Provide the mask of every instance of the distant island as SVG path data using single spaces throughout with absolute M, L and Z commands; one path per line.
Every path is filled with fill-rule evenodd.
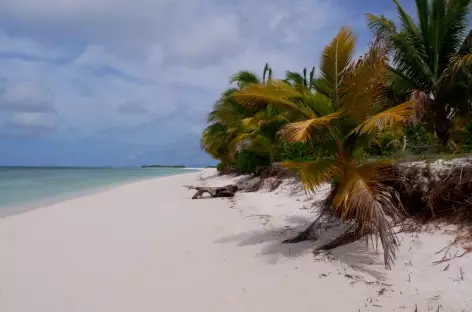
M 140 167 L 142 168 L 187 168 L 183 165 L 144 165 L 142 166 Z

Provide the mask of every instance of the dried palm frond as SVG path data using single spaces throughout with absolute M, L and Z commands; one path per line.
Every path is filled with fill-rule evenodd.
M 343 27 L 329 45 L 325 47 L 322 53 L 320 65 L 320 77 L 315 79 L 314 84 L 316 90 L 325 95 L 332 100 L 335 106 L 338 104 L 339 94 L 338 94 L 342 79 L 342 72 L 351 64 L 355 51 L 356 38 L 350 29 L 346 27 Z
M 315 132 L 316 129 L 323 130 L 330 125 L 333 121 L 342 117 L 342 114 L 339 112 L 335 112 L 328 115 L 321 117 L 295 122 L 287 124 L 280 130 L 280 134 L 289 141 L 294 142 L 317 142 L 321 141 L 326 138 L 326 133 L 322 131 Z
M 300 96 L 300 92 L 296 89 L 282 81 L 273 80 L 266 85 L 262 84 L 251 84 L 245 89 L 234 92 L 231 96 L 243 105 L 250 107 L 264 107 L 269 104 L 282 107 L 291 107 L 295 108 L 296 106 L 292 99 L 296 97 Z
M 394 179 L 392 165 L 390 162 L 378 161 L 355 166 L 348 162 L 338 162 L 339 169 L 338 182 L 335 188 L 334 195 L 331 204 L 333 209 L 338 212 L 342 220 L 353 220 L 361 234 L 377 235 L 381 241 L 384 251 L 384 261 L 386 266 L 389 267 L 395 257 L 395 251 L 398 243 L 389 221 L 388 216 L 393 217 L 400 216 L 398 195 L 393 188 L 385 184 L 385 182 Z
M 408 101 L 408 102 L 398 105 L 392 108 L 386 110 L 368 118 L 363 122 L 358 125 L 352 132 L 353 133 L 363 134 L 370 133 L 377 131 L 385 131 L 386 129 L 390 129 L 398 125 L 404 125 L 411 117 L 415 115 L 416 109 L 415 111 L 416 105 L 415 101 Z

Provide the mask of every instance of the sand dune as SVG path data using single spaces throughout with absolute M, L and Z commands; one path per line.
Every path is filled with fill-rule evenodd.
M 392 271 L 384 270 L 381 254 L 359 242 L 335 250 L 330 254 L 313 256 L 311 250 L 316 243 L 284 245 L 279 242 L 294 233 L 313 218 L 311 203 L 317 198 L 309 198 L 299 191 L 294 192 L 287 182 L 274 192 L 240 193 L 233 199 L 212 199 L 190 200 L 193 193 L 181 186 L 192 184 L 225 185 L 235 179 L 214 177 L 214 169 L 207 169 L 202 173 L 192 173 L 131 184 L 101 193 L 68 201 L 25 213 L 0 219 L 0 312 L 45 311 L 49 312 L 200 311 L 236 312 L 247 311 L 413 311 L 416 304 L 419 311 L 461 311 L 472 311 L 472 257 L 467 256 L 433 266 L 433 261 L 440 260 L 444 254 L 434 254 L 449 243 L 452 238 L 442 233 L 401 234 L 402 245 Z M 454 255 L 458 249 L 453 247 L 450 252 Z

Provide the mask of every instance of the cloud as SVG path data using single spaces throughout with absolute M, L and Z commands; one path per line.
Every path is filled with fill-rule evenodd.
M 13 114 L 9 120 L 8 125 L 17 128 L 30 128 L 44 130 L 51 130 L 55 128 L 56 124 L 56 116 L 54 113 L 38 112 L 18 112 Z
M 209 64 L 219 64 L 225 59 L 237 56 L 242 51 L 245 49 L 244 41 L 239 32 L 240 27 L 239 20 L 235 14 L 229 14 L 225 16 L 215 16 L 202 23 L 199 23 L 183 34 L 172 38 L 168 54 L 165 60 L 175 64 L 184 64 L 193 67 L 202 67 Z
M 122 104 L 118 106 L 118 112 L 122 114 L 147 114 L 150 112 L 149 111 L 146 107 L 143 102 L 130 102 L 130 101 Z
M 14 111 L 39 112 L 55 112 L 51 91 L 35 82 L 27 81 L 7 86 L 6 89 L 0 96 L 0 109 Z
M 15 58 L 20 58 L 36 60 L 53 61 L 60 61 L 66 57 L 66 52 L 60 47 L 49 47 L 39 43 L 29 38 L 18 37 L 14 37 L 10 36 L 5 33 L 0 32 L 0 56 L 7 56 Z
M 35 141 L 37 151 L 42 146 L 49 151 L 38 154 L 46 161 L 62 163 L 65 158 L 73 164 L 90 164 L 110 161 L 129 164 L 180 157 L 178 162 L 209 159 L 199 149 L 199 135 L 206 125 L 206 115 L 222 91 L 228 87 L 228 77 L 238 70 L 245 69 L 261 74 L 266 61 L 273 67 L 275 76 L 282 76 L 286 70 L 299 70 L 316 65 L 322 48 L 344 23 L 364 26 L 364 11 L 358 11 L 358 4 L 349 0 L 264 0 L 260 1 L 174 0 L 85 0 L 78 1 L 58 0 L 16 0 L 0 2 L 0 115 L 1 133 L 11 135 L 11 142 L 39 132 L 43 136 Z M 10 156 L 0 155 L 0 163 L 5 163 L 22 153 L 13 143 L 9 143 Z M 376 0 L 365 0 L 374 14 L 383 11 Z M 70 155 L 79 148 L 87 151 L 87 159 Z M 363 43 L 368 33 L 361 33 Z

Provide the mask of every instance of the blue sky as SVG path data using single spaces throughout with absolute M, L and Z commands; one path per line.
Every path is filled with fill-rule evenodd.
M 394 6 L 390 0 L 144 0 L 1 0 L 0 6 L 0 165 L 97 165 L 130 166 L 152 163 L 202 165 L 213 162 L 199 147 L 199 137 L 205 126 L 206 115 L 219 95 L 228 85 L 228 77 L 239 69 L 246 69 L 261 72 L 265 63 L 270 62 L 276 76 L 282 76 L 285 70 L 296 70 L 317 65 L 320 51 L 343 25 L 350 26 L 359 37 L 359 54 L 371 37 L 365 27 L 365 12 L 394 16 Z M 409 6 L 414 1 L 402 1 Z

